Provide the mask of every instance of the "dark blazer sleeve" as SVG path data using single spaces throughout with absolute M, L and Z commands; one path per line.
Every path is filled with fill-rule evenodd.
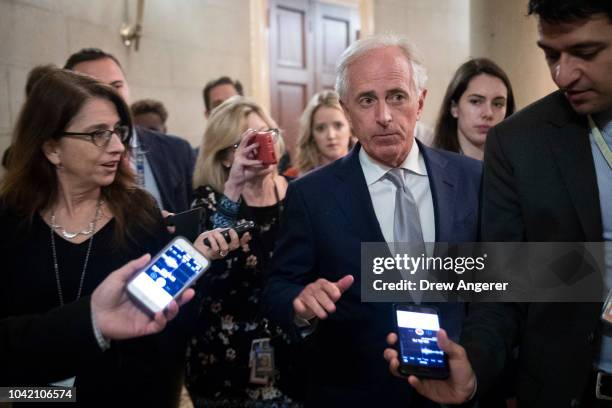
M 292 182 L 287 191 L 285 210 L 282 217 L 276 246 L 267 278 L 267 282 L 264 292 L 263 301 L 264 314 L 290 334 L 297 335 L 297 327 L 294 323 L 293 301 L 307 284 L 312 281 L 313 271 L 316 267 L 315 246 L 313 227 L 313 221 L 308 213 L 302 193 Z
M 478 394 L 484 394 L 494 382 L 503 369 L 518 338 L 528 306 L 524 304 L 500 303 L 474 303 L 470 307 L 462 332 L 461 341 L 467 352 L 471 364 L 476 374 L 478 383 Z M 497 128 L 493 128 L 487 138 L 484 167 L 481 236 L 484 242 L 511 241 L 522 241 L 524 236 L 523 220 L 512 166 L 505 154 Z
M 29 315 L 7 318 L 0 321 L 0 385 L 19 385 L 35 383 L 46 383 L 73 376 L 79 364 L 85 364 L 84 355 L 88 358 L 94 357 L 102 353 L 95 338 L 91 320 L 90 297 L 85 297 L 76 302 L 71 303 L 41 315 Z

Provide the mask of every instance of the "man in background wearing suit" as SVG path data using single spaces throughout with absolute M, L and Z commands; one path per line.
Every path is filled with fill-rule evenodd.
M 612 65 L 612 2 L 608 0 L 530 0 L 529 13 L 538 15 L 539 29 L 538 45 L 544 52 L 552 77 L 559 89 L 510 117 L 489 132 L 485 149 L 482 224 L 483 241 L 583 242 L 612 240 Z M 412 376 L 410 383 L 421 393 L 440 402 L 457 403 L 465 401 L 474 391 L 485 392 L 496 380 L 513 348 L 519 345 L 517 396 L 520 407 L 609 407 L 612 394 L 612 330 L 601 321 L 602 303 L 542 303 L 520 304 L 499 303 L 495 304 L 475 304 L 471 309 L 462 333 L 462 346 L 442 340 L 439 345 L 449 353 L 452 374 L 448 381 L 419 381 Z M 389 349 L 384 352 L 393 372 L 397 365 L 396 352 Z
M 306 336 L 314 352 L 305 359 L 309 362 L 308 405 L 318 407 L 431 406 L 431 402 L 410 391 L 400 380 L 389 378 L 382 355 L 385 335 L 394 327 L 392 305 L 388 303 L 362 303 L 360 299 L 360 254 L 362 242 L 456 242 L 476 240 L 481 166 L 477 161 L 459 155 L 427 148 L 413 138 L 414 128 L 424 106 L 426 73 L 408 40 L 391 36 L 380 36 L 357 41 L 343 53 L 337 71 L 336 88 L 358 143 L 348 156 L 303 177 L 290 184 L 265 296 L 265 309 L 269 316 L 298 338 Z M 441 304 L 441 324 L 457 337 L 463 318 L 463 307 L 455 304 Z M 403 222 L 398 221 L 398 216 L 406 216 Z
M 139 185 L 151 193 L 158 203 L 161 209 L 174 213 L 181 212 L 189 209 L 191 199 L 193 170 L 195 163 L 195 156 L 189 143 L 178 137 L 161 134 L 141 127 L 136 127 L 131 141 L 133 150 L 133 165 Z M 69 56 L 64 68 L 87 74 L 114 87 L 129 105 L 130 93 L 128 84 L 123 71 L 119 62 L 114 56 L 99 49 L 87 48 Z

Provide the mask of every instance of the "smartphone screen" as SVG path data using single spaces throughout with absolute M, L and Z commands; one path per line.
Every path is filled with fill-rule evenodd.
M 437 340 L 437 333 L 440 329 L 438 316 L 435 310 L 426 308 L 420 311 L 416 310 L 402 310 L 396 307 L 396 315 L 398 328 L 399 346 L 401 357 L 401 366 L 404 366 L 404 370 L 406 374 L 411 374 L 429 376 L 428 374 L 432 374 L 436 377 L 447 374 L 447 365 L 446 358 L 443 351 L 438 347 Z
M 168 246 L 149 263 L 145 269 L 138 273 L 128 285 L 128 292 L 147 308 L 154 313 L 162 310 L 200 275 L 209 265 L 208 260 L 202 255 L 188 242 L 183 237 L 177 237 Z

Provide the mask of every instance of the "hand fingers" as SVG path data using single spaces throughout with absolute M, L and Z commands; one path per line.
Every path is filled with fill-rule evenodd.
M 131 261 L 114 272 L 110 275 L 115 275 L 122 282 L 127 282 L 133 275 L 137 271 L 143 268 L 147 263 L 150 259 L 150 254 L 145 254 L 140 257 Z
M 153 320 L 148 323 L 145 330 L 147 334 L 151 334 L 156 333 L 164 329 L 166 325 L 167 321 L 163 311 L 155 314 Z
M 388 334 L 386 340 L 389 345 L 392 346 L 397 342 L 397 335 L 394 333 L 392 332 Z
M 251 235 L 250 232 L 246 232 L 240 239 L 240 245 L 243 246 L 247 244 L 251 239 Z
M 230 229 L 229 232 L 230 239 L 231 239 L 228 245 L 229 247 L 229 251 L 232 251 L 236 249 L 240 246 L 240 238 L 234 229 Z
M 319 282 L 320 285 L 318 290 L 313 293 L 321 292 L 325 294 L 329 297 L 333 303 L 337 302 L 341 297 L 342 293 L 336 284 L 335 284 L 323 279 L 320 279 Z
M 440 348 L 443 351 L 447 354 L 449 359 L 467 358 L 465 351 L 462 346 L 461 346 L 449 339 L 447 334 L 444 329 L 439 329 L 437 336 L 437 341 Z
M 175 215 L 174 213 L 173 213 L 165 210 L 161 210 L 162 218 L 167 218 L 167 217 Z
M 385 349 L 383 356 L 389 363 L 389 370 L 392 375 L 399 377 L 403 377 L 398 371 L 400 363 L 397 357 L 397 351 L 393 349 L 389 348 Z
M 346 275 L 335 283 L 335 284 L 340 290 L 341 294 L 345 292 L 352 285 L 354 281 L 354 277 L 351 275 Z
M 318 318 L 323 319 L 327 318 L 327 313 L 319 303 L 316 298 L 311 295 L 306 295 L 301 298 L 301 300 L 305 305 L 307 309 L 306 313 L 310 312 L 315 314 Z
M 192 300 L 195 295 L 195 292 L 193 288 L 187 288 L 182 294 L 178 301 L 178 306 L 182 306 Z
M 328 313 L 332 313 L 336 311 L 335 301 L 325 290 L 321 290 L 314 293 L 313 295 L 316 300 L 321 307 Z M 339 294 L 338 297 L 339 299 Z
M 420 379 L 413 375 L 411 375 L 407 378 L 409 383 L 419 394 L 424 395 L 425 389 L 424 383 Z
M 294 311 L 297 315 L 304 318 L 308 320 L 313 317 L 307 312 L 309 312 L 305 304 L 301 301 L 299 297 L 294 299 L 293 303 Z
M 164 311 L 164 315 L 167 320 L 168 321 L 172 320 L 177 315 L 179 311 L 179 307 L 176 301 L 172 300 L 165 309 Z
M 254 136 L 256 132 L 256 130 L 248 128 L 241 136 L 241 140 L 239 144 L 239 148 L 249 143 L 249 142 Z
M 386 361 L 391 362 L 394 360 L 392 359 L 397 359 L 397 357 L 398 355 L 396 350 L 391 348 L 386 348 L 384 351 L 383 356 Z

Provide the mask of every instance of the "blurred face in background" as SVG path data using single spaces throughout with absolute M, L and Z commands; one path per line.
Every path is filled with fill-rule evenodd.
M 96 60 L 83 62 L 76 64 L 73 68 L 74 71 L 86 74 L 91 76 L 106 84 L 110 85 L 116 89 L 118 93 L 122 96 L 125 102 L 129 104 L 130 92 L 128 84 L 122 69 L 110 58 L 103 58 Z
M 479 74 L 470 80 L 466 89 L 457 102 L 452 102 L 451 109 L 451 115 L 457 119 L 457 134 L 460 146 L 471 145 L 482 149 L 486 140 L 487 133 L 491 127 L 499 123 L 505 118 L 508 92 L 504 82 L 500 79 L 494 76 L 486 74 Z M 463 148 L 464 152 L 468 149 Z
M 231 84 L 220 84 L 210 89 L 209 94 L 210 107 L 210 111 L 206 111 L 206 116 L 208 117 L 211 111 L 215 108 L 221 104 L 226 100 L 233 96 L 238 95 L 236 88 Z
M 312 135 L 320 155 L 321 159 L 321 165 L 325 165 L 342 157 L 348 153 L 349 145 L 351 134 L 348 122 L 343 112 L 339 109 L 326 106 L 320 106 L 313 115 L 312 124 Z
M 167 131 L 166 125 L 163 122 L 161 117 L 157 114 L 153 112 L 148 112 L 135 115 L 133 117 L 135 125 L 148 129 L 161 133 L 166 133 Z

